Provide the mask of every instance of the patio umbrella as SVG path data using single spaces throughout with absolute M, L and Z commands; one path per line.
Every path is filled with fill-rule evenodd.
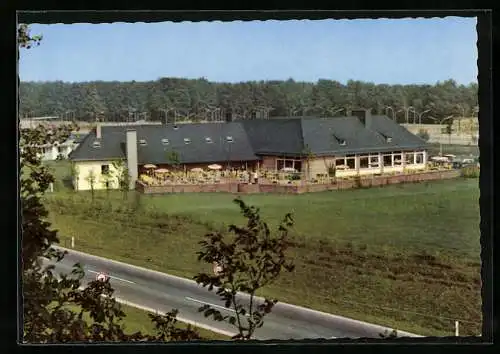
M 212 170 L 218 170 L 222 168 L 222 166 L 215 164 L 211 164 L 213 165 L 209 165 L 208 168 Z
M 153 164 L 148 164 L 144 165 L 144 168 L 147 169 L 153 169 L 157 168 L 157 166 Z
M 203 169 L 198 167 L 197 168 L 193 168 L 189 171 L 194 172 L 203 172 Z
M 154 171 L 157 173 L 161 173 L 159 174 L 164 173 L 168 173 L 169 171 L 170 170 L 163 168 L 161 168 Z

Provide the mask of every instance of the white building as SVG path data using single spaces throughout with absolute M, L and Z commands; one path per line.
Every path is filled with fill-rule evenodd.
M 56 143 L 51 145 L 47 144 L 40 147 L 40 152 L 43 161 L 53 161 L 59 159 L 67 159 L 69 154 L 78 146 L 85 136 L 86 134 L 73 133 L 65 142 L 61 143 Z

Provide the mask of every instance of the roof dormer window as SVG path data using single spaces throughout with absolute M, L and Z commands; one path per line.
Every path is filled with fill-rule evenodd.
M 99 141 L 94 141 L 93 143 L 93 147 L 96 148 L 100 148 L 101 145 Z
M 140 139 L 139 141 L 139 145 L 142 146 L 146 146 L 147 144 L 146 140 L 144 139 Z
M 380 135 L 385 139 L 387 143 L 391 143 L 392 141 L 392 137 L 391 137 L 379 132 Z
M 228 136 L 227 135 L 226 140 L 228 143 L 232 143 L 233 141 L 233 137 L 232 136 Z
M 186 144 L 190 144 L 191 143 L 191 139 L 187 138 L 184 138 L 184 143 Z
M 164 139 L 161 140 L 163 146 L 164 145 L 169 145 L 169 139 L 164 138 Z
M 335 139 L 340 146 L 346 146 L 346 142 L 345 139 L 342 139 L 333 134 L 334 139 Z
M 206 137 L 205 140 L 206 143 L 212 143 L 213 142 L 211 138 L 210 137 Z

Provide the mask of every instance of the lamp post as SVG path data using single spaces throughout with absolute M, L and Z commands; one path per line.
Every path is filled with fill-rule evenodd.
M 159 111 L 163 112 L 165 115 L 165 119 L 167 123 L 168 121 L 168 112 L 172 111 L 176 111 L 175 110 L 174 108 L 170 108 L 168 109 L 159 109 Z
M 398 112 L 404 111 L 405 112 L 405 116 L 406 124 L 410 123 L 409 122 L 409 112 L 410 110 L 414 110 L 414 107 L 410 106 L 408 107 L 404 107 L 404 108 L 399 110 Z
M 412 107 L 411 106 L 408 110 L 408 112 L 412 112 L 413 114 L 413 123 L 411 124 L 415 124 L 416 120 L 416 116 L 417 114 L 416 110 Z
M 437 122 L 438 122 L 439 125 L 441 125 L 447 120 L 453 118 L 453 115 L 451 115 L 444 118 L 440 119 L 429 116 L 429 118 Z M 441 140 L 439 140 L 440 148 L 439 155 L 442 156 L 442 145 Z M 451 137 L 451 134 L 450 135 Z
M 394 108 L 390 106 L 386 106 L 385 108 L 385 112 L 388 117 L 388 111 L 390 110 L 392 113 L 392 118 L 394 122 L 395 120 L 395 113 Z
M 144 120 L 147 121 L 147 119 L 148 113 L 146 112 L 140 112 L 142 113 L 138 113 L 138 116 L 139 118 L 144 117 Z
M 304 116 L 306 116 L 306 113 L 312 110 L 314 108 L 310 107 L 302 107 L 301 111 L 301 115 Z
M 202 108 L 204 112 L 205 120 L 206 121 L 210 122 L 213 121 L 213 117 L 214 115 L 215 109 L 211 109 L 208 107 L 204 107 Z
M 206 121 L 214 121 L 214 117 L 216 112 L 217 112 L 218 108 L 203 100 L 200 99 L 199 98 L 198 103 L 200 106 Z
M 465 118 L 466 110 L 464 106 L 460 105 L 459 106 L 462 111 L 462 118 Z
M 128 122 L 134 122 L 138 119 L 137 118 L 138 113 L 136 109 L 129 109 L 128 112 Z M 133 117 L 131 120 L 131 116 Z
M 432 109 L 428 109 L 420 113 L 417 113 L 418 117 L 419 125 L 421 125 L 421 119 L 424 114 L 430 112 L 431 110 Z
M 75 117 L 75 111 L 73 110 L 69 110 L 65 112 L 63 116 L 65 120 L 66 119 L 71 119 L 69 120 L 73 121 Z
M 296 113 L 301 109 L 295 108 L 289 108 L 289 116 L 293 117 L 294 115 L 295 117 L 295 113 Z
M 332 115 L 332 117 L 337 113 L 341 112 L 342 111 L 346 109 L 344 108 L 331 108 L 326 110 Z

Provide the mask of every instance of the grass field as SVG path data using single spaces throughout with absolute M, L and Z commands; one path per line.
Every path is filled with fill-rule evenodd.
M 294 245 L 290 250 L 296 265 L 295 273 L 285 275 L 276 283 L 262 291 L 261 295 L 276 296 L 279 300 L 425 335 L 453 335 L 455 319 L 460 321 L 461 334 L 475 335 L 480 333 L 481 307 L 478 179 L 456 179 L 458 180 L 384 187 L 379 188 L 298 195 L 250 195 L 244 197 L 245 202 L 260 207 L 263 217 L 273 226 L 289 211 L 293 212 L 296 222 L 293 232 Z M 60 188 L 58 192 L 47 196 L 47 204 L 54 227 L 60 230 L 61 243 L 68 246 L 71 235 L 75 237 L 76 249 L 185 277 L 191 277 L 201 270 L 210 270 L 209 266 L 196 262 L 197 244 L 208 230 L 243 221 L 229 194 L 180 194 L 152 197 L 142 195 L 139 212 L 128 213 L 120 192 L 111 192 L 108 200 L 105 192 L 97 192 L 97 202 L 92 206 L 89 192 L 72 193 Z
M 129 306 L 121 304 L 122 310 L 126 315 L 120 323 L 124 325 L 125 333 L 132 334 L 140 331 L 141 333 L 145 334 L 156 335 L 156 330 L 154 324 L 148 316 L 148 312 Z M 199 333 L 203 340 L 229 340 L 227 336 L 222 335 L 200 328 L 194 327 L 198 333 Z M 180 328 L 186 328 L 187 325 L 179 321 L 175 324 Z M 80 308 L 76 306 L 68 306 L 69 308 L 79 312 Z M 90 317 L 87 313 L 84 317 L 85 321 L 92 321 Z

